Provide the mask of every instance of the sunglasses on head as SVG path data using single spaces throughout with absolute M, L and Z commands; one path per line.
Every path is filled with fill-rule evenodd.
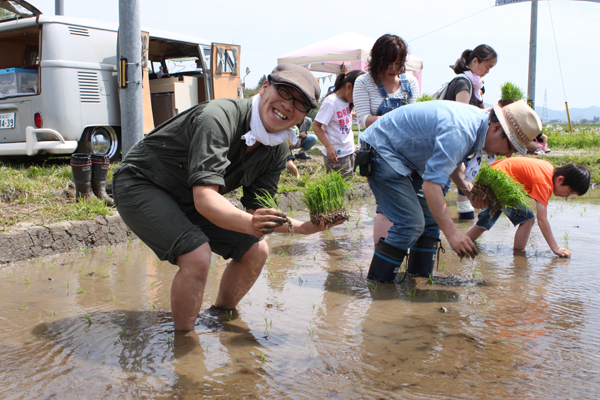
M 280 97 L 281 97 L 285 100 L 293 100 L 293 104 L 296 109 L 304 113 L 307 113 L 311 111 L 312 107 L 307 103 L 305 99 L 299 99 L 293 96 L 291 89 L 294 87 L 284 84 L 280 84 L 270 81 L 270 83 L 274 86 L 278 93 Z

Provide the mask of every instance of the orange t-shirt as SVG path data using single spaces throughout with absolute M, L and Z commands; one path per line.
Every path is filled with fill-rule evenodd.
M 547 207 L 554 188 L 553 183 L 553 173 L 554 167 L 547 161 L 534 158 L 524 157 L 511 157 L 503 159 L 492 164 L 491 167 L 504 171 L 519 183 L 523 184 L 530 197 Z

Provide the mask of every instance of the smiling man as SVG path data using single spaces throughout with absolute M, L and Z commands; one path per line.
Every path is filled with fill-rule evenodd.
M 542 131 L 541 121 L 535 112 L 522 100 L 501 108 L 497 106 L 490 112 L 457 102 L 445 101 L 429 101 L 402 107 L 383 116 L 364 132 L 361 138 L 362 150 L 370 150 L 372 175 L 367 179 L 383 213 L 393 224 L 386 237 L 378 240 L 368 276 L 371 280 L 382 281 L 393 280 L 409 248 L 411 252 L 407 272 L 422 276 L 432 275 L 435 255 L 441 229 L 453 250 L 460 255 L 474 255 L 476 250 L 471 239 L 460 232 L 453 222 L 447 209 L 444 194 L 450 178 L 478 209 L 485 205 L 484 199 L 471 196 L 472 184 L 465 180 L 463 170 L 465 157 L 482 149 L 488 154 L 510 157 L 515 152 L 525 154 L 527 144 Z
M 150 247 L 160 259 L 179 266 L 171 288 L 172 315 L 176 330 L 188 331 L 193 329 L 201 304 L 212 252 L 232 260 L 222 274 L 216 306 L 226 309 L 233 309 L 254 284 L 268 257 L 268 245 L 261 238 L 270 232 L 288 232 L 284 213 L 271 209 L 261 209 L 256 197 L 265 191 L 275 196 L 280 175 L 285 168 L 288 151 L 286 139 L 295 137 L 291 127 L 301 122 L 310 110 L 317 107 L 320 91 L 317 81 L 306 68 L 285 63 L 276 67 L 262 86 L 258 95 L 250 99 L 219 99 L 190 108 L 156 129 L 134 146 L 114 173 L 113 192 L 117 208 L 124 221 L 140 239 Z M 294 233 L 309 234 L 326 229 L 309 222 L 301 222 L 290 218 Z M 241 202 L 247 211 L 238 210 L 223 195 L 240 187 L 244 188 Z

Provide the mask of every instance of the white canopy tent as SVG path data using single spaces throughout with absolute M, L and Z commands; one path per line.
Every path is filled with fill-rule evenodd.
M 366 70 L 371 49 L 376 40 L 370 37 L 354 32 L 346 32 L 324 40 L 309 45 L 284 56 L 278 59 L 278 64 L 288 63 L 305 66 L 311 71 L 318 72 L 333 73 L 337 73 L 343 70 Z M 406 64 L 406 69 L 412 72 L 419 82 L 419 89 L 421 85 L 421 71 L 423 67 L 423 61 L 411 55 L 409 55 Z

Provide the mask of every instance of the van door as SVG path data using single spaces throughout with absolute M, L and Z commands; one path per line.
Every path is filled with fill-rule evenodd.
M 241 49 L 239 45 L 224 44 L 218 43 L 211 43 L 211 69 L 213 96 L 214 99 L 221 98 L 243 98 L 243 93 L 241 85 L 240 70 L 239 62 Z

